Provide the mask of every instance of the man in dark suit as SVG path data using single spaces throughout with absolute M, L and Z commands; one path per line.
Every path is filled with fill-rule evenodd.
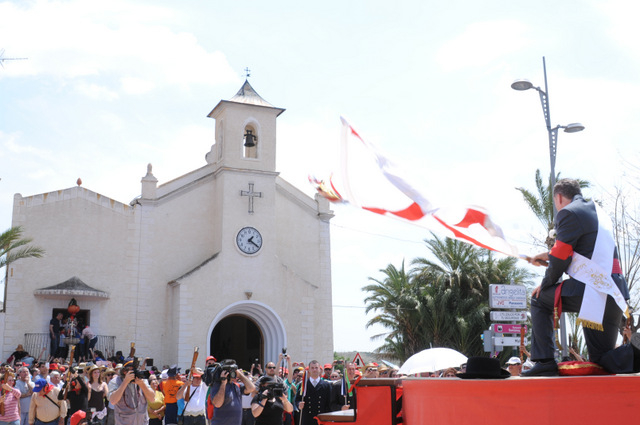
M 589 353 L 590 361 L 598 363 L 606 354 L 614 349 L 623 312 L 629 299 L 629 290 L 622 273 L 614 240 L 610 228 L 610 219 L 598 212 L 594 202 L 584 200 L 578 181 L 571 179 L 560 179 L 553 188 L 553 200 L 558 212 L 555 219 L 556 241 L 550 252 L 537 255 L 530 260 L 533 265 L 549 264 L 540 286 L 533 290 L 531 300 L 532 332 L 532 359 L 537 364 L 531 369 L 522 373 L 522 376 L 557 376 L 558 368 L 554 357 L 555 351 L 553 317 L 554 307 L 561 298 L 562 312 L 580 312 L 579 318 L 583 325 L 583 332 Z M 604 280 L 612 284 L 605 294 L 599 283 L 580 273 L 579 265 L 584 268 L 598 268 L 605 276 Z M 562 282 L 557 298 L 556 293 L 560 279 L 566 271 L 572 277 Z
M 321 413 L 329 412 L 331 400 L 331 387 L 330 383 L 322 379 L 321 375 L 323 371 L 322 367 L 318 361 L 314 360 L 309 363 L 309 376 L 306 381 L 304 390 L 299 391 L 295 401 L 300 411 L 300 425 L 317 425 L 316 416 Z
M 352 409 L 356 409 L 356 391 L 354 384 L 357 378 L 355 371 L 356 371 L 356 365 L 352 362 L 347 362 L 345 365 L 345 369 L 346 377 L 336 381 L 332 382 L 331 411 L 335 411 Z

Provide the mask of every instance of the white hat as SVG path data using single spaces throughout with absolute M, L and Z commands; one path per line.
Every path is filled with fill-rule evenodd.
M 512 357 L 505 363 L 508 365 L 520 365 L 521 363 L 521 361 L 519 357 Z
M 160 375 L 161 380 L 167 380 L 168 378 L 168 369 L 166 369 L 162 371 Z

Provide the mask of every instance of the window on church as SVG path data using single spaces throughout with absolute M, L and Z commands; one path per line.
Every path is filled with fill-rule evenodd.
M 254 127 L 248 124 L 245 128 L 243 138 L 243 148 L 244 158 L 257 158 L 258 138 Z

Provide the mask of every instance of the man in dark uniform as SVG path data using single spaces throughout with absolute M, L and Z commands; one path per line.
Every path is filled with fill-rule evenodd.
M 347 362 L 345 365 L 345 372 L 347 376 L 342 379 L 332 382 L 331 411 L 335 411 L 352 409 L 356 410 L 356 390 L 354 384 L 357 378 L 355 371 L 356 371 L 356 365 L 352 362 Z
M 331 384 L 320 377 L 323 371 L 322 367 L 318 361 L 314 360 L 309 363 L 309 377 L 304 383 L 305 387 L 304 390 L 300 390 L 296 398 L 296 404 L 300 411 L 300 425 L 318 425 L 315 418 L 318 414 L 330 411 L 331 395 Z
M 49 360 L 52 361 L 56 356 L 60 342 L 60 334 L 62 329 L 62 325 L 63 313 L 59 312 L 56 316 L 50 320 L 49 328 L 50 340 L 50 353 Z
M 578 181 L 571 179 L 560 179 L 553 188 L 553 200 L 558 212 L 555 219 L 556 241 L 550 252 L 537 255 L 530 260 L 533 265 L 549 264 L 542 282 L 532 293 L 531 302 L 532 332 L 532 360 L 537 363 L 532 369 L 523 372 L 521 376 L 557 376 L 558 370 L 554 356 L 555 352 L 553 314 L 559 280 L 566 271 L 571 277 L 563 282 L 560 291 L 562 312 L 580 312 L 579 319 L 583 324 L 583 332 L 589 353 L 590 361 L 599 363 L 604 355 L 614 349 L 623 312 L 630 297 L 627 284 L 622 274 L 614 239 L 607 222 L 610 218 L 598 214 L 595 203 L 583 199 Z M 582 275 L 577 279 L 579 264 L 586 268 L 598 266 L 605 276 L 610 273 L 612 282 L 607 293 L 599 289 L 598 282 L 591 282 Z M 585 315 L 593 320 L 585 320 Z

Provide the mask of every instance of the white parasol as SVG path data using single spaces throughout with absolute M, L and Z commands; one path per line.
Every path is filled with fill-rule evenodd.
M 430 348 L 422 351 L 411 356 L 402 366 L 398 372 L 399 374 L 410 375 L 425 372 L 433 372 L 451 367 L 458 367 L 467 362 L 467 357 L 455 350 L 448 348 Z

